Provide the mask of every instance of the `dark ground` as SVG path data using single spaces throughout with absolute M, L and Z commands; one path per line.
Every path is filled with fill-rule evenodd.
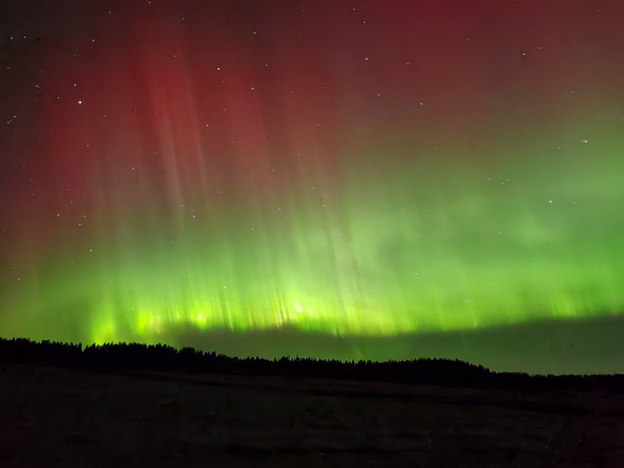
M 617 390 L 600 390 L 462 388 L 440 385 L 350 381 L 337 379 L 226 375 L 172 372 L 87 370 L 23 364 L 2 364 L 0 374 L 0 466 L 147 466 L 310 467 L 314 466 L 497 467 L 624 467 L 624 393 Z

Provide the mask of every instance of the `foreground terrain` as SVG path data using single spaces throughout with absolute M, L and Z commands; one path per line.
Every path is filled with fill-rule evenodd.
M 0 369 L 0 466 L 231 466 L 235 467 L 392 466 L 506 467 L 559 466 L 573 467 L 624 466 L 624 393 L 617 390 L 599 390 L 463 388 L 456 386 L 355 381 L 322 378 L 253 376 L 148 371 L 107 371 L 5 363 Z

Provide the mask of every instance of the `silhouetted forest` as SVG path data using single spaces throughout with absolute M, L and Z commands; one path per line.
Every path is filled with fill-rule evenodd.
M 335 378 L 339 379 L 404 383 L 434 384 L 464 387 L 486 387 L 527 389 L 560 388 L 583 390 L 606 389 L 618 391 L 624 390 L 624 374 L 608 375 L 559 375 L 533 376 L 523 373 L 495 373 L 486 368 L 457 360 L 435 359 L 421 359 L 405 361 L 388 361 L 384 362 L 360 361 L 319 360 L 311 358 L 287 357 L 271 360 L 255 357 L 243 358 L 231 357 L 211 352 L 203 352 L 186 346 L 180 350 L 164 344 L 150 345 L 135 343 L 124 343 L 83 346 L 78 344 L 45 341 L 37 342 L 22 338 L 6 339 L 0 338 L 0 364 L 23 364 L 81 368 L 94 370 L 192 372 L 216 374 Z

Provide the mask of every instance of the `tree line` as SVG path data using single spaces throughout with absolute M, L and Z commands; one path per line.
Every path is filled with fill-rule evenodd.
M 453 386 L 515 388 L 527 389 L 550 388 L 560 388 L 584 390 L 601 389 L 624 390 L 624 375 L 562 375 L 530 376 L 525 373 L 495 373 L 484 367 L 459 360 L 437 359 L 422 359 L 378 362 L 369 360 L 352 361 L 326 360 L 288 356 L 273 360 L 256 357 L 237 358 L 185 347 L 179 350 L 171 346 L 163 344 L 149 345 L 137 343 L 112 343 L 86 346 L 45 340 L 39 342 L 21 338 L 5 339 L 0 337 L 0 364 L 18 364 L 47 365 L 98 370 L 135 371 L 199 372 L 218 374 L 289 376 L 421 384 L 435 384 Z

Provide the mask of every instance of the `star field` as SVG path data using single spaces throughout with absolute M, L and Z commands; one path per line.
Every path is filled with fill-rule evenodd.
M 0 320 L 2 335 L 85 342 L 138 341 L 184 344 L 212 334 L 288 333 L 385 343 L 341 348 L 339 358 L 411 358 L 409 345 L 393 345 L 391 340 L 534 324 L 618 317 L 624 309 L 624 218 L 620 213 L 624 193 L 623 6 L 618 2 L 458 1 L 290 1 L 140 1 L 89 3 L 8 2 L 0 26 L 0 172 L 2 191 L 0 210 L 0 295 L 3 305 Z M 264 352 L 256 342 L 254 350 L 243 346 L 235 353 L 256 355 Z

